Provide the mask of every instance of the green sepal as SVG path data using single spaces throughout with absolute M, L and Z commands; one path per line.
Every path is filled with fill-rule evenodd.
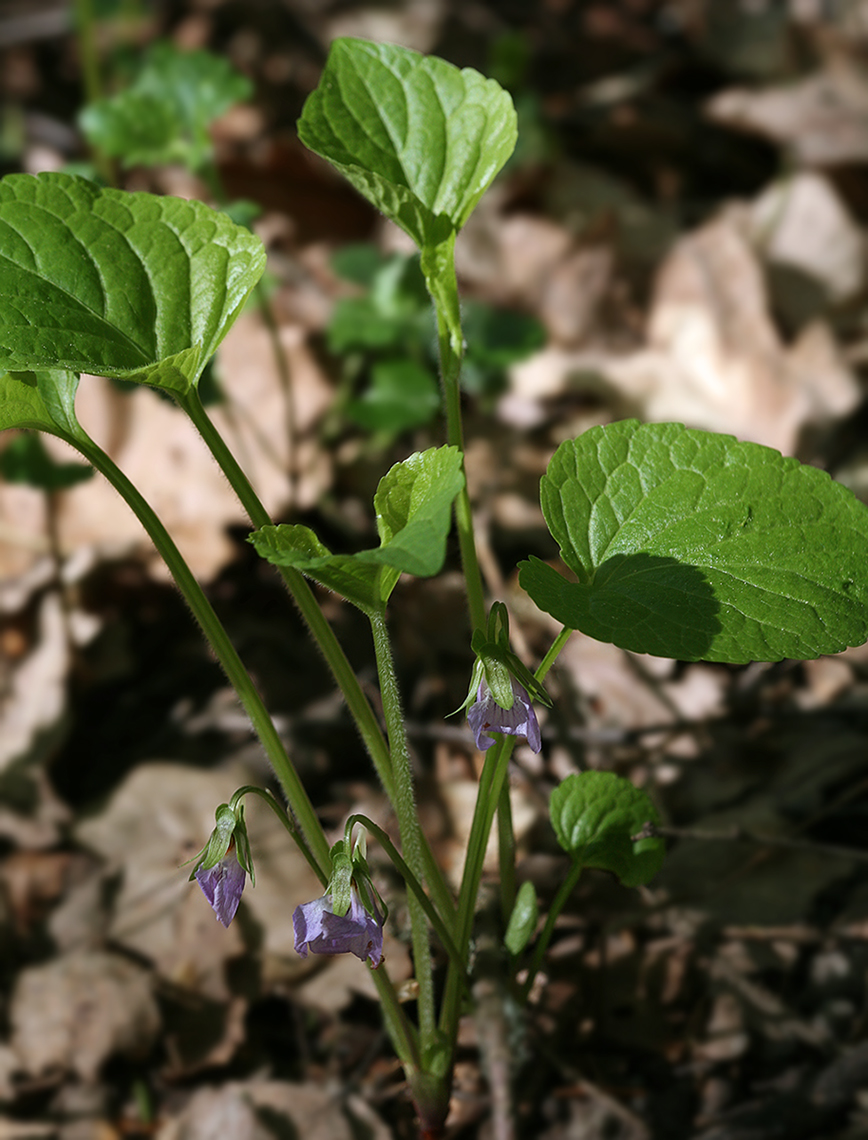
M 517 957 L 526 947 L 535 929 L 538 918 L 538 903 L 535 889 L 531 881 L 525 881 L 518 890 L 515 902 L 504 937 L 504 944 L 513 957 Z
M 220 863 L 225 857 L 234 841 L 236 856 L 240 865 L 250 875 L 251 883 L 255 886 L 255 875 L 244 815 L 244 806 L 240 803 L 234 808 L 227 804 L 221 804 L 217 809 L 215 815 L 215 826 L 208 841 L 198 854 L 191 861 L 194 865 L 189 879 L 193 880 L 200 869 L 208 870 Z
M 332 868 L 328 890 L 332 898 L 332 907 L 334 914 L 340 917 L 346 916 L 351 904 L 353 869 L 353 864 L 344 840 L 340 840 L 331 848 Z

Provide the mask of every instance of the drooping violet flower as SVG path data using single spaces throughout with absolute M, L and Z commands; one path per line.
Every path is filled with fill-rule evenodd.
M 230 925 L 237 911 L 246 881 L 246 870 L 240 865 L 234 845 L 219 863 L 207 869 L 200 867 L 195 873 L 195 877 L 219 921 L 226 927 Z
M 325 955 L 352 953 L 363 961 L 368 960 L 375 969 L 382 961 L 383 920 L 378 913 L 372 915 L 364 907 L 354 887 L 351 892 L 350 908 L 345 916 L 334 915 L 332 897 L 330 893 L 296 908 L 293 915 L 296 953 L 305 958 L 309 952 Z
M 541 737 L 539 724 L 529 696 L 525 688 L 514 678 L 510 677 L 514 698 L 512 709 L 506 710 L 497 704 L 484 678 L 479 685 L 476 702 L 468 710 L 467 719 L 476 741 L 477 748 L 483 752 L 494 744 L 495 740 L 488 734 L 494 732 L 525 737 L 532 751 L 539 754 L 541 747 Z

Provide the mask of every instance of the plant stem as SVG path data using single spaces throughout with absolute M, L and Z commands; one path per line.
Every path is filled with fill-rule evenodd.
M 324 617 L 313 593 L 300 572 L 290 567 L 276 567 L 302 615 L 312 637 L 322 653 L 344 697 L 388 796 L 394 798 L 389 750 L 376 717 L 333 631 Z M 236 494 L 255 528 L 271 525 L 272 521 L 241 468 L 205 411 L 196 392 L 192 390 L 179 400 L 180 406 L 190 417 Z
M 377 718 L 333 630 L 326 620 L 312 590 L 300 572 L 291 567 L 276 567 L 290 594 L 297 605 L 312 637 L 322 653 L 343 696 L 390 801 L 395 804 L 397 794 L 390 751 Z M 208 416 L 194 389 L 177 402 L 189 416 L 229 482 L 255 527 L 271 525 L 272 521 L 237 461 Z M 455 907 L 449 888 L 427 842 L 422 842 L 422 852 L 429 889 L 442 917 L 447 921 L 454 915 Z
M 279 779 L 312 854 L 322 871 L 330 868 L 329 844 L 304 787 L 261 698 L 217 615 L 177 547 L 153 509 L 114 462 L 82 431 L 75 439 L 75 445 L 92 465 L 103 474 L 124 499 L 139 519 L 163 559 L 245 709 Z
M 295 822 L 270 791 L 256 785 L 244 785 L 235 792 L 230 801 L 230 807 L 234 808 L 243 796 L 250 794 L 255 795 L 262 800 L 269 806 L 300 849 L 306 860 L 324 887 L 328 886 L 329 879 L 323 868 L 319 865 L 310 850 L 304 837 L 300 832 Z
M 504 929 L 508 922 L 515 904 L 516 890 L 516 848 L 508 780 L 504 780 L 497 807 L 497 825 L 501 907 Z
M 482 873 L 485 851 L 493 820 L 495 809 L 505 783 L 509 762 L 515 742 L 515 736 L 501 736 L 497 743 L 486 751 L 471 828 L 459 897 L 459 908 L 456 923 L 456 942 L 460 952 L 466 954 L 471 932 L 475 905 Z M 443 1032 L 454 1039 L 460 1005 L 459 1000 L 458 978 L 450 971 L 447 980 L 440 1025 Z M 535 672 L 535 677 L 542 682 L 573 631 L 564 626 Z
M 422 250 L 421 265 L 436 312 L 441 373 L 447 422 L 447 442 L 460 450 L 464 472 L 464 447 L 459 380 L 464 349 L 454 257 L 455 234 L 439 246 Z M 464 486 L 455 501 L 456 522 L 467 591 L 468 606 L 473 629 L 482 629 L 485 625 L 485 605 L 483 584 L 476 549 L 471 505 L 465 472 Z
M 392 801 L 396 812 L 404 851 L 409 868 L 420 883 L 425 876 L 422 848 L 426 843 L 419 824 L 416 808 L 411 763 L 384 610 L 371 610 L 368 615 L 372 630 L 384 713 L 390 747 L 395 794 Z M 436 1026 L 432 967 L 428 930 L 424 909 L 413 893 L 408 895 L 408 909 L 410 917 L 416 980 L 419 988 L 418 999 L 419 1031 L 424 1054 L 426 1044 L 434 1041 Z
M 351 830 L 357 822 L 374 835 L 389 858 L 417 899 L 455 966 L 466 973 L 465 964 L 447 927 L 427 896 L 421 883 L 397 850 L 387 834 L 376 824 L 363 814 L 354 814 L 347 820 L 346 829 Z
M 532 986 L 540 967 L 554 931 L 556 921 L 579 879 L 583 866 L 579 860 L 574 860 L 567 877 L 563 880 L 551 905 L 543 928 L 537 941 L 529 968 L 528 977 L 522 986 L 521 995 L 522 1003 L 526 1004 Z

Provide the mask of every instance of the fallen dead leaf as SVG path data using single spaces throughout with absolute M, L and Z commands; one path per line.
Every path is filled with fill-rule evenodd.
M 868 158 L 868 84 L 861 63 L 839 55 L 823 70 L 791 84 L 758 90 L 741 88 L 727 90 L 713 97 L 706 106 L 707 113 L 715 122 L 757 133 L 788 147 L 798 163 L 817 166 L 864 161 Z
M 34 1076 L 54 1072 L 72 1072 L 87 1083 L 95 1080 L 103 1063 L 116 1053 L 132 1056 L 147 1053 L 161 1026 L 160 1014 L 152 992 L 150 973 L 117 954 L 90 951 L 56 958 L 44 964 L 23 970 L 16 980 L 10 1003 L 11 1043 L 23 1070 Z
M 297 1135 L 307 1140 L 351 1140 L 355 1134 L 336 1090 L 318 1085 L 266 1080 L 227 1083 L 218 1089 L 204 1088 L 195 1093 L 182 1113 L 162 1126 L 157 1134 L 157 1140 L 220 1140 L 227 1136 L 235 1140 L 274 1140 L 274 1136 Z M 388 1134 L 378 1120 L 378 1128 L 372 1132 L 372 1140 L 386 1140 Z
M 765 190 L 746 211 L 746 232 L 758 251 L 772 264 L 798 270 L 819 283 L 830 301 L 839 303 L 857 294 L 865 283 L 865 244 L 863 235 L 827 178 L 815 171 L 797 171 Z

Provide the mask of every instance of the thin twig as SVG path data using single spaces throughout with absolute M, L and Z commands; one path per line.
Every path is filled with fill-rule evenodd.
M 699 829 L 667 827 L 646 823 L 638 833 L 631 837 L 632 841 L 648 838 L 670 838 L 711 842 L 731 842 L 746 843 L 771 848 L 808 851 L 861 862 L 868 862 L 868 852 L 856 848 L 818 843 L 814 841 L 797 837 L 765 835 L 751 832 L 737 825 L 723 831 L 706 831 Z

